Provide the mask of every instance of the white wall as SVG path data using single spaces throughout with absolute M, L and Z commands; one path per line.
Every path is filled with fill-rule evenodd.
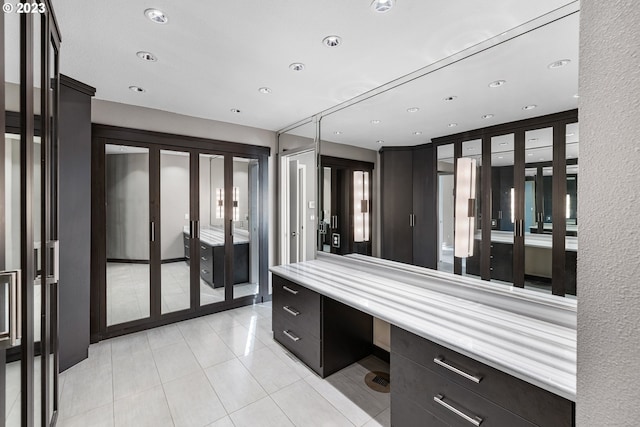
M 577 426 L 636 426 L 640 419 L 640 292 L 640 176 L 638 169 L 640 158 L 640 9 L 637 0 L 604 1 L 600 0 L 581 0 L 580 55 L 580 183 L 579 190 L 580 245 L 578 255 L 578 335 Z

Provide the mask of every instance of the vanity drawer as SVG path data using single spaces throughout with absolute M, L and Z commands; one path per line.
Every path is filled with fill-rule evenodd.
M 320 326 L 321 328 L 321 296 L 317 293 L 287 280 L 274 276 L 273 279 L 273 296 L 272 307 L 273 317 L 281 316 L 289 321 L 299 329 L 301 328 L 309 332 L 316 337 L 321 337 Z
M 449 425 L 408 398 L 401 396 L 396 393 L 391 393 L 391 425 L 401 427 L 448 427 Z
M 273 327 L 274 339 L 281 344 L 295 355 L 313 370 L 322 375 L 321 366 L 321 342 L 320 338 L 313 336 L 307 331 L 297 326 L 281 315 L 273 316 L 272 323 Z
M 426 411 L 445 421 L 448 425 L 468 427 L 475 424 L 485 427 L 495 426 L 500 427 L 506 426 L 513 427 L 533 427 L 534 424 L 448 379 L 400 355 L 391 353 L 391 375 L 393 386 L 394 402 L 398 399 L 408 399 Z M 392 414 L 395 409 L 392 405 Z
M 391 353 L 401 355 L 451 381 L 478 394 L 504 408 L 540 426 L 572 426 L 574 411 L 574 404 L 570 401 L 510 375 L 442 346 L 397 327 L 392 326 L 391 337 Z M 464 375 L 477 378 L 479 383 Z

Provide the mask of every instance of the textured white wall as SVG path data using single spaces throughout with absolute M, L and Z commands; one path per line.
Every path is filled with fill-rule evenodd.
M 578 349 L 577 426 L 638 426 L 640 418 L 640 281 L 640 148 L 640 5 L 637 0 L 604 1 L 600 0 L 581 0 L 580 57 L 580 180 L 579 193 L 580 249 L 578 255 Z

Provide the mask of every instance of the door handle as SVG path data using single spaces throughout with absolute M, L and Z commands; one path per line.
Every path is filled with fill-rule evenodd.
M 59 240 L 47 241 L 47 248 L 50 252 L 51 256 L 50 257 L 51 270 L 51 274 L 47 276 L 48 282 L 55 283 L 59 282 Z
M 0 272 L 0 284 L 7 286 L 8 302 L 6 300 L 8 316 L 4 317 L 8 320 L 8 325 L 4 325 L 3 329 L 0 333 L 0 341 L 4 341 L 8 340 L 10 346 L 15 346 L 22 335 L 21 320 L 21 271 L 18 270 Z
M 155 225 L 154 221 L 151 221 L 150 224 L 150 240 L 151 242 L 155 242 Z

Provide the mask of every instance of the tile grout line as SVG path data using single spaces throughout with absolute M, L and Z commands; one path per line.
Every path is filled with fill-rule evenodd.
M 153 351 L 151 347 L 148 335 L 148 331 L 145 331 L 145 336 L 147 340 L 147 344 L 149 345 L 151 356 L 152 361 L 153 359 L 154 366 L 158 375 L 158 377 L 160 381 L 160 386 L 161 386 L 166 405 L 170 415 L 172 424 L 175 426 L 176 424 L 168 400 L 164 386 L 164 383 L 161 378 L 160 375 L 154 355 Z

